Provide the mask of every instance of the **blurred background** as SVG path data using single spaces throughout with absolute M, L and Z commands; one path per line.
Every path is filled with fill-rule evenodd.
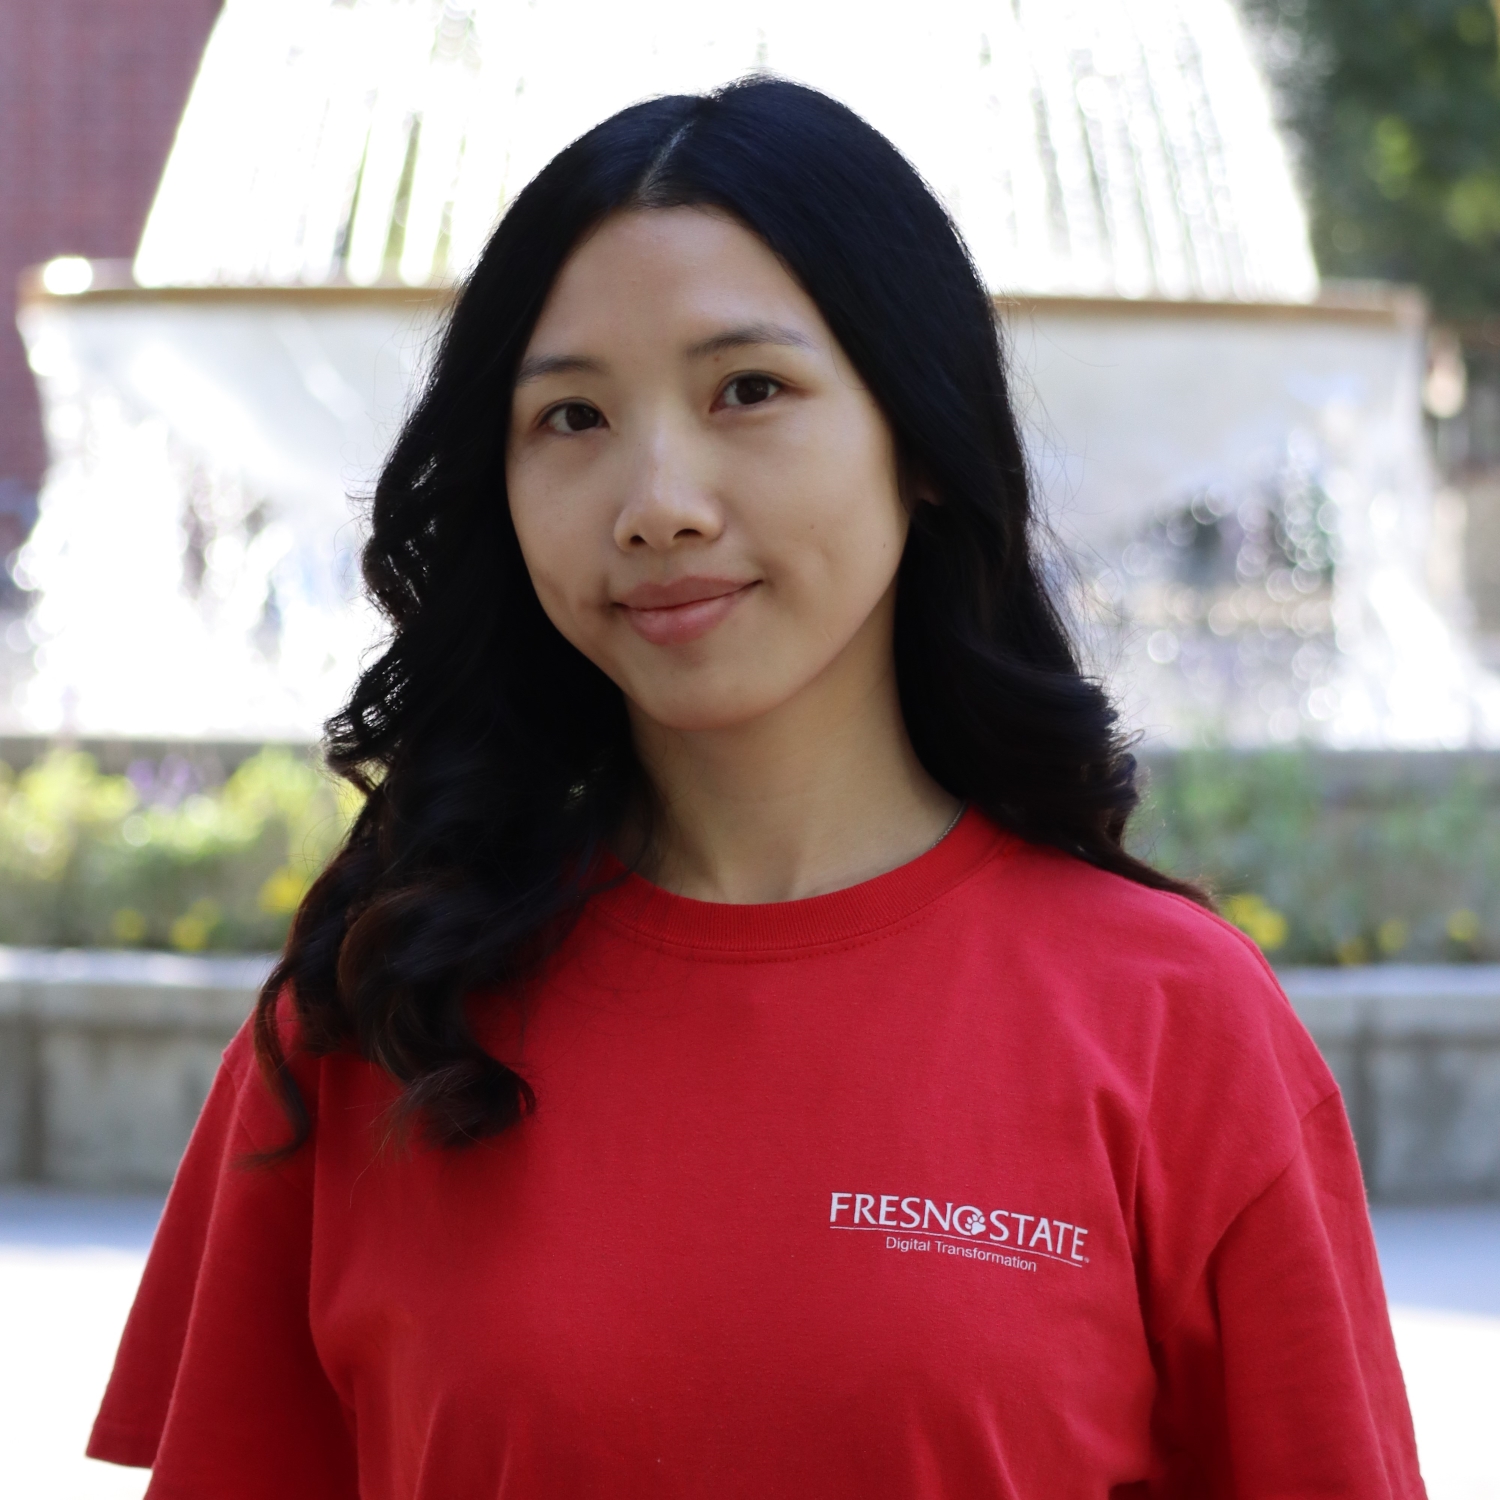
M 626 102 L 769 69 L 827 88 L 892 136 L 948 204 L 995 295 L 1058 578 L 1092 667 L 1113 684 L 1149 775 L 1136 847 L 1216 889 L 1225 913 L 1263 948 L 1340 1080 L 1355 1127 L 1433 1497 L 1500 1497 L 1500 730 L 1500 0 L 931 0 L 926 4 L 767 0 L 729 16 L 685 0 L 64 0 L 0 3 L 0 419 L 0 1489 L 18 1496 L 139 1495 L 146 1480 L 78 1457 L 157 1211 L 224 1044 L 243 1018 L 294 908 L 355 809 L 319 767 L 316 736 L 380 633 L 356 588 L 362 505 L 452 293 L 509 197 L 566 141 Z

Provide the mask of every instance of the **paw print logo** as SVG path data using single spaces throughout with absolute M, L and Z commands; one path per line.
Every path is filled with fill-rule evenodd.
M 960 1233 L 977 1238 L 985 1232 L 986 1218 L 982 1210 L 971 1206 L 963 1206 L 954 1211 L 953 1220 L 954 1228 Z

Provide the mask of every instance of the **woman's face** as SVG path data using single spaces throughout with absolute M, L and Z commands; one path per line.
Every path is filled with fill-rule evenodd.
M 507 478 L 512 518 L 540 602 L 559 631 L 618 684 L 637 710 L 665 727 L 683 731 L 728 728 L 765 714 L 831 675 L 889 671 L 895 576 L 907 532 L 893 441 L 882 415 L 813 303 L 765 244 L 727 216 L 698 208 L 624 212 L 605 221 L 569 258 L 550 293 L 519 370 L 509 428 Z

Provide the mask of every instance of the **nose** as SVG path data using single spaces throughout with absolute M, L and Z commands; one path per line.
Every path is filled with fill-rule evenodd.
M 664 422 L 641 443 L 634 454 L 624 498 L 614 529 L 615 544 L 625 551 L 650 550 L 667 551 L 694 541 L 707 542 L 716 539 L 723 531 L 724 517 L 709 485 L 703 482 L 702 465 L 695 462 L 690 439 Z

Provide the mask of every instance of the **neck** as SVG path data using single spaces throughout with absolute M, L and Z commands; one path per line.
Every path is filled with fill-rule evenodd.
M 875 671 L 832 671 L 781 706 L 749 722 L 722 729 L 690 731 L 671 730 L 631 710 L 636 747 L 657 796 L 658 810 L 644 871 L 655 883 L 679 894 L 715 902 L 750 903 L 792 900 L 840 889 L 877 876 L 920 855 L 940 838 L 959 810 L 957 801 L 929 777 L 914 753 L 901 716 L 893 665 L 888 653 Z

